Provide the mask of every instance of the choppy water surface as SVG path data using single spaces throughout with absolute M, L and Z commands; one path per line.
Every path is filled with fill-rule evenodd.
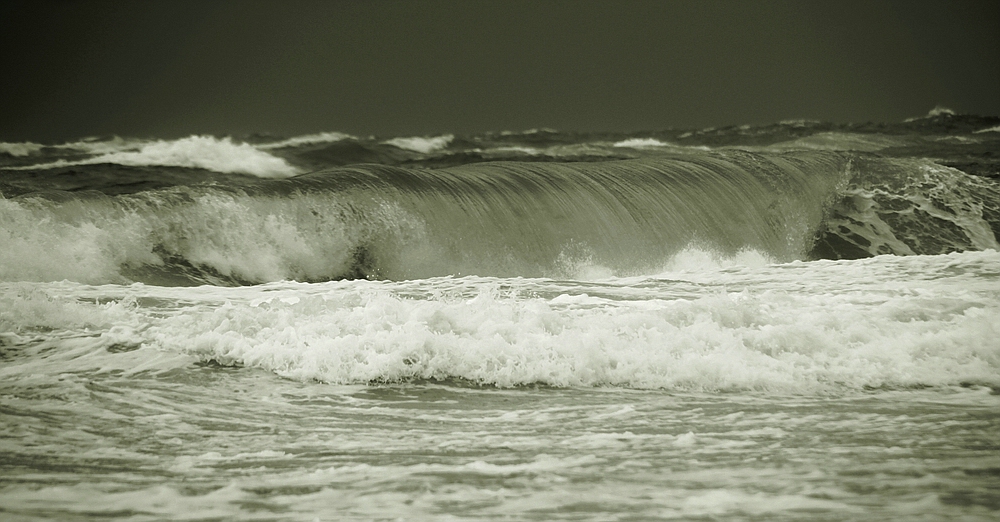
M 939 519 L 959 516 L 987 520 L 996 514 L 1000 464 L 996 444 L 999 398 L 983 388 L 869 392 L 837 397 L 675 393 L 613 389 L 477 389 L 438 384 L 339 387 L 283 381 L 262 371 L 205 369 L 158 377 L 66 376 L 58 399 L 51 387 L 19 400 L 5 399 L 3 505 L 8 519 L 43 517 L 63 519 L 93 515 L 137 520 L 227 518 L 279 520 L 374 518 L 434 519 L 486 519 L 507 516 L 523 519 L 762 518 L 771 519 Z M 192 404 L 190 392 L 206 398 Z
M 693 250 L 662 276 L 592 282 L 485 278 L 445 278 L 401 283 L 350 281 L 315 284 L 287 283 L 237 288 L 4 283 L 4 325 L 21 329 L 5 337 L 2 388 L 3 510 L 12 518 L 103 516 L 138 520 L 235 517 L 266 520 L 401 518 L 640 519 L 644 518 L 935 519 L 960 515 L 986 521 L 996 515 L 1000 474 L 998 369 L 1000 254 L 993 252 L 767 265 L 750 255 L 737 265 Z
M 544 130 L 464 136 L 361 138 L 335 132 L 289 138 L 196 136 L 175 140 L 95 139 L 63 144 L 0 143 L 0 518 L 7 520 L 317 520 L 367 519 L 657 520 L 995 520 L 1000 512 L 1000 211 L 998 119 L 934 111 L 927 117 L 893 125 L 786 122 L 767 126 L 623 134 L 578 134 Z

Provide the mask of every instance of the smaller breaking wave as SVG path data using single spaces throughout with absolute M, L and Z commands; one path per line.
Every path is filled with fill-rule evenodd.
M 616 142 L 612 145 L 613 147 L 630 148 L 656 148 L 670 146 L 670 144 L 661 141 L 654 138 L 632 138 Z
M 228 137 L 220 139 L 210 136 L 192 136 L 185 138 L 168 141 L 160 140 L 143 144 L 136 150 L 117 150 L 106 152 L 94 157 L 77 160 L 69 160 L 61 159 L 48 163 L 17 167 L 6 167 L 11 170 L 40 170 L 80 165 L 113 164 L 138 167 L 145 166 L 155 166 L 197 168 L 226 174 L 239 173 L 264 178 L 284 178 L 300 174 L 299 170 L 282 159 L 271 155 L 249 144 L 243 143 L 235 143 Z
M 320 133 L 298 136 L 276 142 L 259 144 L 256 148 L 267 150 L 318 144 L 333 143 L 353 138 L 351 135 L 338 132 L 323 132 Z
M 931 119 L 935 118 L 956 116 L 956 112 L 949 108 L 939 105 L 929 111 L 925 116 L 909 118 L 903 121 L 908 122 L 912 122 L 925 119 Z
M 843 151 L 875 152 L 891 147 L 896 147 L 910 144 L 913 140 L 898 136 L 888 136 L 876 134 L 869 134 L 834 132 L 822 132 L 797 139 L 776 143 L 763 148 L 767 150 L 820 150 Z
M 240 288 L 87 287 L 70 283 L 0 284 L 0 327 L 15 344 L 39 337 L 86 337 L 93 351 L 79 363 L 113 368 L 124 360 L 136 367 L 164 370 L 176 367 L 177 356 L 266 370 L 290 378 L 342 384 L 458 379 L 479 384 L 507 387 L 542 383 L 557 386 L 602 386 L 703 391 L 773 391 L 810 394 L 883 387 L 952 386 L 970 382 L 1000 386 L 998 279 L 1000 255 L 989 251 L 933 256 L 886 256 L 856 261 L 822 261 L 766 266 L 754 269 L 699 267 L 696 271 L 634 281 L 609 281 L 596 284 L 535 279 L 443 278 L 401 282 L 347 281 L 316 284 L 282 283 Z M 899 278 L 907 279 L 907 291 L 900 291 Z M 131 346 L 133 355 L 115 359 Z
M 454 135 L 449 134 L 433 137 L 401 137 L 388 140 L 383 143 L 407 150 L 427 154 L 442 150 L 448 146 L 454 139 Z
M 44 146 L 43 145 L 31 142 L 13 143 L 0 142 L 0 154 L 7 154 L 16 157 L 22 157 L 38 153 Z

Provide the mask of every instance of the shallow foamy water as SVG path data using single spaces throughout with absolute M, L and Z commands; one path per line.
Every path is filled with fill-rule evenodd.
M 659 277 L 576 280 L 465 277 L 396 282 L 275 283 L 248 288 L 89 285 L 70 283 L 0 283 L 0 508 L 6 520 L 54 518 L 314 520 L 354 519 L 752 519 L 885 520 L 994 519 L 1000 507 L 1000 453 L 996 437 L 1000 427 L 1000 254 L 990 252 L 772 264 L 750 252 L 729 261 L 693 249 L 677 256 Z M 581 267 L 581 273 L 600 274 L 600 267 Z
M 479 389 L 437 384 L 344 387 L 292 382 L 258 370 L 205 367 L 153 378 L 64 377 L 57 398 L 53 386 L 16 400 L 5 396 L 3 508 L 10 519 L 45 517 L 64 519 L 92 515 L 133 520 L 227 518 L 282 520 L 373 518 L 436 519 L 446 515 L 464 520 L 508 516 L 525 519 L 742 518 L 881 519 L 945 518 L 959 514 L 985 520 L 996 514 L 1000 464 L 995 436 L 1000 426 L 1000 398 L 985 387 L 873 392 L 843 397 L 811 397 L 676 393 L 614 389 Z

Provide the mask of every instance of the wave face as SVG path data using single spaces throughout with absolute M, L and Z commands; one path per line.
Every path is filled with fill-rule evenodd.
M 37 193 L 0 201 L 6 245 L 3 280 L 72 280 L 95 283 L 129 280 L 156 281 L 164 277 L 195 282 L 261 282 L 285 279 L 313 281 L 343 278 L 380 278 L 401 279 L 441 275 L 562 276 L 588 265 L 622 275 L 654 271 L 684 246 L 695 242 L 728 254 L 750 248 L 780 259 L 794 259 L 806 251 L 834 188 L 843 181 L 848 158 L 836 154 L 764 155 L 734 151 L 619 162 L 570 164 L 496 163 L 429 170 L 370 165 L 329 170 L 292 179 L 232 187 L 208 186 L 182 187 L 111 197 L 96 193 Z M 37 259 L 37 263 L 17 263 L 15 259 Z
M 996 239 L 1000 229 L 1000 187 L 994 182 L 925 160 L 905 159 L 881 160 L 860 156 L 853 161 L 854 169 L 850 184 L 838 193 L 838 200 L 828 209 L 826 220 L 811 254 L 815 258 L 856 258 L 886 254 L 906 255 L 921 254 L 939 254 L 969 250 L 1000 249 Z
M 994 232 L 1000 219 L 996 185 L 923 160 L 903 160 L 831 151 L 768 153 L 724 150 L 673 154 L 623 161 L 589 163 L 480 163 L 436 170 L 367 165 L 331 169 L 289 179 L 183 186 L 111 196 L 95 192 L 38 192 L 0 201 L 0 238 L 7 247 L 0 254 L 0 280 L 46 281 L 66 279 L 89 283 L 140 281 L 163 284 L 243 284 L 282 280 L 319 281 L 344 278 L 407 279 L 447 275 L 585 277 L 658 273 L 679 252 L 692 244 L 725 256 L 752 250 L 775 262 L 814 258 L 854 258 L 880 254 L 930 254 L 998 248 Z

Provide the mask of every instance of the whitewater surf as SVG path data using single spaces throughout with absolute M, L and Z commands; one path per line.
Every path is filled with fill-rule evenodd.
M 938 112 L 905 123 L 852 125 L 794 120 L 771 125 L 632 133 L 572 133 L 543 129 L 470 135 L 361 137 L 335 132 L 286 137 L 95 138 L 60 144 L 0 143 L 0 510 L 5 518 L 222 519 L 301 520 L 336 513 L 339 518 L 513 518 L 772 519 L 994 519 L 1000 467 L 1000 248 L 999 119 Z

